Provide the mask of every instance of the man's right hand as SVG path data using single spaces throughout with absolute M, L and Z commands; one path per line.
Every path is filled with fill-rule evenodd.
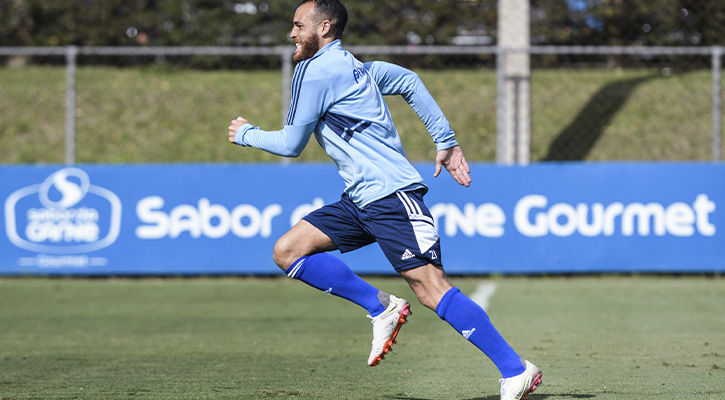
M 228 128 L 229 132 L 228 135 L 230 144 L 231 143 L 235 143 L 235 138 L 237 130 L 243 125 L 249 123 L 246 119 L 241 116 L 234 120 L 233 120 Z

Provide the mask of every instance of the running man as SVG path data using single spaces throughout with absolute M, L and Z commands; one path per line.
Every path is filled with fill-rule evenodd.
M 373 324 L 373 342 L 368 364 L 376 367 L 390 350 L 398 332 L 410 313 L 410 305 L 406 300 L 379 290 L 355 274 L 343 261 L 327 252 L 336 249 L 344 253 L 377 242 L 397 273 L 404 277 L 422 305 L 432 310 L 490 358 L 502 374 L 501 399 L 523 399 L 541 383 L 541 371 L 514 351 L 493 326 L 484 310 L 448 281 L 442 265 L 440 242 L 432 217 L 423 200 L 427 187 L 423 179 L 408 160 L 384 99 L 383 95 L 401 95 L 423 121 L 437 148 L 435 178 L 444 167 L 460 185 L 470 186 L 470 170 L 445 116 L 416 74 L 404 68 L 385 62 L 361 63 L 341 46 L 341 36 L 347 21 L 347 9 L 337 0 L 303 0 L 296 10 L 290 36 L 297 46 L 293 58 L 297 62 L 292 83 L 292 99 L 285 126 L 280 131 L 265 131 L 251 125 L 243 116 L 233 120 L 228 128 L 230 142 L 287 157 L 298 157 L 312 134 L 335 163 L 346 185 L 341 200 L 312 212 L 294 226 L 276 242 L 273 252 L 274 261 L 289 277 L 348 300 L 364 308 Z

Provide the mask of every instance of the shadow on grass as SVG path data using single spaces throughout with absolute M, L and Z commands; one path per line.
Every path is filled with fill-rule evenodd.
M 539 394 L 533 393 L 526 397 L 527 400 L 534 400 L 557 399 L 587 399 L 594 398 L 596 395 L 586 394 Z M 491 396 L 483 397 L 468 399 L 469 400 L 500 400 L 500 395 Z
M 587 394 L 539 394 L 533 393 L 527 397 L 527 400 L 534 400 L 557 399 L 588 399 L 595 398 L 595 395 Z M 465 400 L 500 400 L 500 395 L 494 395 L 492 396 L 471 398 Z M 432 400 L 434 399 L 411 397 L 390 397 L 391 399 L 404 400 Z
M 601 136 L 604 128 L 608 125 L 630 96 L 633 90 L 639 85 L 658 76 L 655 75 L 622 80 L 607 84 L 596 93 L 571 123 L 553 140 L 543 161 L 580 161 L 585 159 Z

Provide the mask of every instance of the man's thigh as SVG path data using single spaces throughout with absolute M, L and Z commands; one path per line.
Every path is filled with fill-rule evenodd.
M 340 201 L 325 206 L 312 212 L 302 219 L 316 228 L 326 235 L 334 244 L 336 249 L 343 253 L 355 250 L 375 242 L 375 238 L 368 233 L 360 220 L 360 211 L 346 195 L 343 195 Z

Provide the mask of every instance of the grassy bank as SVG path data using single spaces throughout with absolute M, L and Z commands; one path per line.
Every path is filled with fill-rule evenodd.
M 279 161 L 278 157 L 250 149 L 241 149 L 226 142 L 226 129 L 230 120 L 240 114 L 264 129 L 272 130 L 281 128 L 281 81 L 279 71 L 194 71 L 165 68 L 136 68 L 80 67 L 77 76 L 77 161 L 91 163 Z M 657 71 L 587 70 L 535 70 L 532 77 L 531 160 L 711 160 L 712 154 L 711 78 L 709 71 L 688 72 L 665 77 Z M 0 163 L 56 163 L 65 161 L 65 69 L 55 67 L 27 67 L 20 69 L 0 68 Z M 418 71 L 446 114 L 470 161 L 494 161 L 496 156 L 496 75 L 490 70 L 425 71 Z M 411 160 L 419 161 L 433 160 L 434 148 L 422 124 L 401 98 L 389 98 L 390 108 Z M 319 161 L 328 159 L 313 140 L 298 161 Z

